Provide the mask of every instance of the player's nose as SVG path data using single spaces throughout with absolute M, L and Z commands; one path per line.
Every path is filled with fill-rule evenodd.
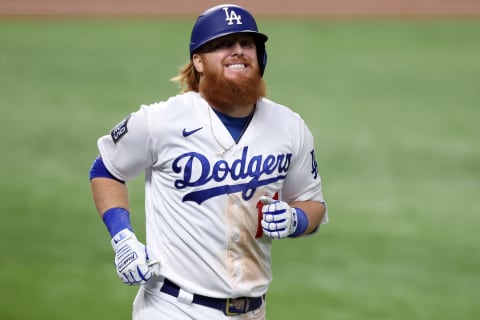
M 233 44 L 232 49 L 232 51 L 234 55 L 243 55 L 244 49 L 240 43 L 240 41 L 238 40 Z

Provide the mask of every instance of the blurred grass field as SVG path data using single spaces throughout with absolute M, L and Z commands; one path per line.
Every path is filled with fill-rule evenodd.
M 480 319 L 480 247 L 479 243 L 480 139 L 480 20 L 449 19 L 425 20 L 366 20 L 284 21 L 268 19 L 260 22 L 260 28 L 271 37 L 267 47 L 269 58 L 266 73 L 270 97 L 302 114 L 316 138 L 318 160 L 331 220 L 317 236 L 299 240 L 278 241 L 274 245 L 274 281 L 268 296 L 268 319 L 370 319 Z M 136 288 L 122 286 L 115 273 L 109 237 L 94 208 L 89 189 L 88 170 L 96 154 L 96 139 L 141 104 L 159 101 L 179 92 L 169 80 L 187 58 L 191 20 L 49 20 L 0 20 L 0 134 L 1 138 L 0 319 L 129 319 Z M 130 182 L 134 227 L 143 239 L 143 178 Z

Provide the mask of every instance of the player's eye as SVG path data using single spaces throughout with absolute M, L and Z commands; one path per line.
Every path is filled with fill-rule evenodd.
M 254 43 L 253 39 L 241 39 L 239 42 L 242 47 L 251 48 L 255 46 L 255 41 Z
M 225 49 L 231 47 L 234 43 L 234 41 L 229 39 L 223 39 L 215 41 L 214 41 L 206 46 L 205 48 L 207 52 L 214 51 L 218 49 Z
M 239 43 L 241 47 L 246 48 L 251 48 L 255 47 L 255 42 L 253 38 L 249 37 L 226 36 L 228 37 L 218 39 L 204 45 L 203 51 L 205 52 L 209 52 L 221 49 L 228 49 L 232 47 L 236 44 Z
M 221 41 L 220 42 L 218 48 L 224 48 L 224 49 L 232 47 L 236 42 L 236 39 L 225 39 Z

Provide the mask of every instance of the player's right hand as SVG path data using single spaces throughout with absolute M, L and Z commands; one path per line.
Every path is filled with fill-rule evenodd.
M 146 248 L 142 243 L 138 241 L 134 233 L 128 229 L 123 229 L 114 236 L 111 241 L 112 246 L 115 253 L 115 264 L 118 276 L 125 284 L 132 285 L 138 285 L 145 284 L 152 276 L 152 264 L 148 265 L 148 257 L 146 252 Z
M 261 223 L 264 233 L 272 239 L 281 239 L 287 237 L 295 232 L 298 224 L 297 214 L 296 209 L 291 207 L 285 202 L 273 199 L 267 196 L 262 196 L 260 199 L 264 205 L 262 208 L 262 213 L 263 215 Z

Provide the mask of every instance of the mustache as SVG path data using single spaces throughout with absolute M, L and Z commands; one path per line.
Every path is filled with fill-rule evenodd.
M 231 59 L 227 59 L 229 60 L 224 62 L 225 65 L 234 64 L 240 64 L 251 65 L 251 63 L 245 58 L 235 58 Z

